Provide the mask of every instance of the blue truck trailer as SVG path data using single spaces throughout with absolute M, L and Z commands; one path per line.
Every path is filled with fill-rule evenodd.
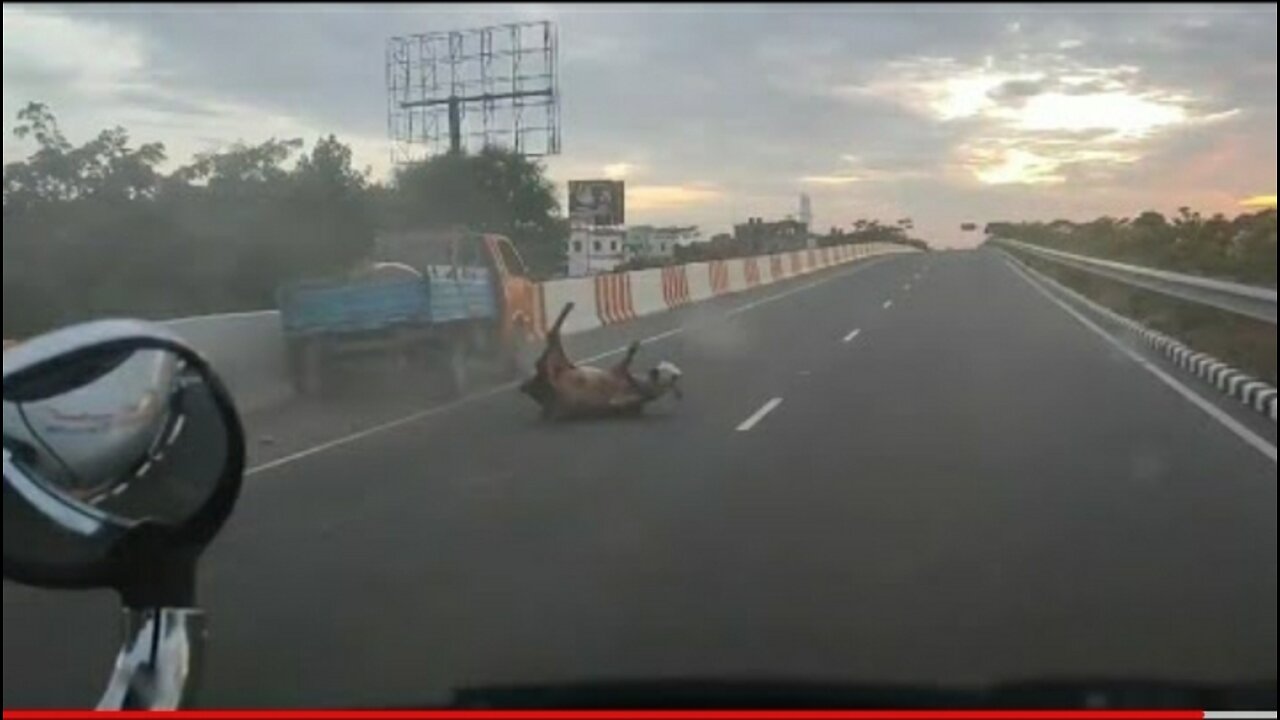
M 415 370 L 432 387 L 441 386 L 452 396 L 466 391 L 473 363 L 479 358 L 493 360 L 514 371 L 517 357 L 526 356 L 534 334 L 533 285 L 525 276 L 523 264 L 511 243 L 501 236 L 463 235 L 439 237 L 423 236 L 382 248 L 378 254 L 386 258 L 348 276 L 290 283 L 278 289 L 277 300 L 297 390 L 307 395 L 322 392 L 342 370 L 357 366 Z

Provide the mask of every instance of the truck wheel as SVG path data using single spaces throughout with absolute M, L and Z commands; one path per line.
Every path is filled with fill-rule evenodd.
M 450 344 L 447 359 L 451 394 L 455 397 L 461 397 L 468 392 L 470 384 L 469 361 L 467 349 L 467 344 L 461 337 Z
M 428 392 L 433 402 L 453 400 L 459 398 L 466 392 L 470 382 L 466 346 L 460 339 L 450 338 L 432 347 L 421 355 L 421 366 L 424 370 Z
M 536 347 L 529 339 L 524 326 L 515 328 L 510 341 L 504 344 L 504 368 L 509 379 L 516 379 L 533 374 L 537 359 L 538 351 Z
M 317 396 L 322 392 L 325 386 L 324 378 L 325 374 L 323 349 L 318 341 L 309 341 L 301 348 L 299 362 L 299 388 L 304 395 Z

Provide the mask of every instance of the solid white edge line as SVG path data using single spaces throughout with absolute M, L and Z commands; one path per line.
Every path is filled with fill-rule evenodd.
M 783 402 L 781 397 L 774 397 L 768 401 L 754 413 L 736 427 L 736 432 L 745 432 L 749 431 L 754 427 L 767 415 L 779 405 Z
M 1006 263 L 1027 283 L 1086 327 L 1094 332 L 1182 396 L 1273 462 L 1277 462 L 1277 448 L 1148 360 L 1140 354 L 1117 339 L 1061 299 L 1053 295 L 1020 267 L 1006 258 Z
M 513 381 L 440 405 L 418 411 L 394 420 L 379 424 L 361 431 L 334 439 L 276 459 L 262 463 L 246 470 L 244 474 L 247 477 L 291 463 L 331 449 L 352 443 L 375 434 L 414 422 L 421 419 L 445 412 L 475 401 L 487 398 L 518 386 L 518 382 Z
M 843 337 L 842 342 L 847 343 L 851 342 L 860 332 L 860 329 L 855 328 L 849 333 Z
M 339 437 L 251 467 L 244 472 L 245 477 L 256 475 L 338 447 L 353 443 L 376 434 L 415 422 L 501 393 L 518 387 L 519 381 L 511 381 L 444 404 L 423 409 L 345 436 Z M 735 308 L 725 313 L 725 317 L 733 317 L 745 311 L 804 290 L 812 288 L 834 279 L 850 276 L 897 255 L 888 255 L 883 257 L 872 258 L 847 270 Z M 657 342 L 682 333 L 687 328 L 679 326 L 639 340 L 641 345 Z M 628 346 L 623 346 L 585 358 L 579 362 L 592 362 L 625 352 Z

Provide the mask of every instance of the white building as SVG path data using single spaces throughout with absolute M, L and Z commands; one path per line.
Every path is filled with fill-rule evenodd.
M 586 276 L 608 271 L 627 260 L 626 243 L 627 234 L 625 228 L 617 227 L 603 227 L 575 224 L 571 229 L 567 254 L 568 266 L 568 276 L 573 277 Z
M 700 242 L 702 238 L 697 226 L 678 226 L 658 227 L 644 225 L 627 228 L 627 246 L 629 257 L 637 257 L 649 259 L 655 259 L 671 257 L 677 245 L 684 245 Z
M 658 227 L 644 225 L 630 228 L 576 224 L 571 227 L 567 252 L 568 276 L 577 277 L 606 272 L 634 258 L 659 259 L 673 256 L 677 245 L 685 245 L 702 241 L 698 226 L 680 226 Z

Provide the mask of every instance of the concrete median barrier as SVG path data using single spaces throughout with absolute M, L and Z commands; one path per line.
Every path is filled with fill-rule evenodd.
M 630 273 L 632 298 L 631 307 L 634 317 L 642 316 L 664 311 L 668 309 L 664 287 L 665 276 L 664 269 L 656 268 Z
M 711 282 L 710 263 L 693 263 L 684 266 L 687 274 L 689 287 L 689 297 L 692 302 L 702 301 L 713 296 Z
M 293 395 L 292 380 L 287 361 L 286 347 L 278 311 L 255 312 L 191 317 L 167 321 L 162 324 L 175 331 L 208 359 L 225 382 L 242 411 L 252 411 L 281 403 Z
M 571 278 L 542 283 L 544 306 L 543 318 L 546 324 L 553 323 L 566 302 L 575 302 L 575 309 L 568 317 L 562 329 L 566 334 L 589 330 L 600 326 L 601 322 L 596 303 L 596 288 L 593 278 Z

